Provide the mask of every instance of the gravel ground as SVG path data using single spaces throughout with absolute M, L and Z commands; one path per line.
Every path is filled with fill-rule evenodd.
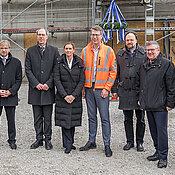
M 145 150 L 144 152 L 137 152 L 135 147 L 128 151 L 123 151 L 122 148 L 126 141 L 125 136 L 122 111 L 118 110 L 118 102 L 111 102 L 110 107 L 112 131 L 111 142 L 111 147 L 113 151 L 113 156 L 109 158 L 105 157 L 104 153 L 104 149 L 101 132 L 101 125 L 100 120 L 97 135 L 97 149 L 86 151 L 88 152 L 80 152 L 78 149 L 72 152 L 68 155 L 64 153 L 64 149 L 62 148 L 61 135 L 61 131 L 59 127 L 54 126 L 54 120 L 53 123 L 53 135 L 52 137 L 53 149 L 48 151 L 43 146 L 35 150 L 31 150 L 30 147 L 31 143 L 35 140 L 35 134 L 33 126 L 32 108 L 27 103 L 27 92 L 28 88 L 26 84 L 21 87 L 19 94 L 20 96 L 20 101 L 16 111 L 17 144 L 17 150 L 11 150 L 8 145 L 7 140 L 7 125 L 6 118 L 3 111 L 0 121 L 0 175 L 73 175 L 144 175 L 148 175 L 152 174 L 157 175 L 162 175 L 167 174 L 171 175 L 175 174 L 175 109 L 169 113 L 169 146 L 168 167 L 163 169 L 157 169 L 157 162 L 150 162 L 146 160 L 146 157 L 154 153 L 154 149 L 148 128 L 148 124 L 146 127 L 145 140 L 144 144 Z M 87 142 L 88 136 L 87 114 L 85 102 L 83 99 L 84 109 L 82 127 L 77 127 L 75 134 L 75 146 L 78 148 L 82 146 Z

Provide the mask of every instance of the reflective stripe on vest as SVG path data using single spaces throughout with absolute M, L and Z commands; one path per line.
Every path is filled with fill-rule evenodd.
M 104 69 L 106 69 L 107 64 L 109 56 L 111 49 L 111 47 L 109 47 L 106 54 L 105 60 Z
M 85 83 L 86 82 L 90 83 L 92 81 L 89 79 L 85 79 Z
M 105 83 L 108 81 L 104 80 L 96 80 L 95 83 L 107 84 Z
M 110 78 L 107 80 L 112 83 L 114 83 L 114 80 Z
M 87 47 L 85 47 L 84 50 L 84 59 L 85 69 L 86 67 L 86 51 Z

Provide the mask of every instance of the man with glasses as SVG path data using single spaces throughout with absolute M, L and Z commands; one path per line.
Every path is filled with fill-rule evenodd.
M 123 148 L 123 150 L 127 151 L 134 147 L 134 136 L 133 121 L 133 117 L 134 109 L 136 116 L 137 120 L 136 125 L 136 137 L 137 151 L 144 151 L 143 142 L 143 140 L 145 129 L 144 111 L 139 109 L 141 108 L 138 105 L 138 99 L 136 93 L 136 74 L 138 71 L 140 67 L 144 62 L 146 58 L 146 53 L 144 48 L 138 45 L 137 41 L 137 37 L 138 38 L 136 33 L 132 31 L 128 31 L 125 35 L 125 47 L 120 49 L 117 54 L 116 58 L 117 62 L 117 77 L 114 85 L 111 90 L 114 97 L 115 97 L 119 96 L 119 109 L 123 109 L 124 119 L 124 123 L 127 142 L 127 143 Z
M 116 77 L 116 72 L 115 56 L 114 52 L 112 48 L 103 44 L 101 40 L 102 40 L 103 29 L 99 25 L 91 28 L 91 41 L 82 51 L 81 56 L 83 60 L 85 68 L 85 85 L 82 94 L 84 98 L 86 98 L 87 107 L 89 124 L 89 139 L 85 146 L 81 147 L 79 151 L 85 151 L 96 148 L 96 144 L 97 122 L 97 108 L 98 108 L 100 115 L 102 126 L 102 131 L 103 139 L 105 147 L 105 154 L 108 158 L 112 156 L 112 152 L 110 146 L 110 141 L 111 131 L 109 111 L 109 95 L 111 87 L 112 87 Z
M 57 58 L 59 55 L 58 49 L 52 46 L 48 45 L 47 44 L 48 35 L 45 29 L 39 29 L 37 32 L 37 38 L 38 44 L 29 48 L 28 49 L 26 54 L 25 67 L 27 77 L 29 82 L 28 103 L 32 104 L 34 119 L 34 126 L 36 133 L 36 141 L 31 145 L 30 149 L 35 149 L 39 147 L 39 146 L 43 146 L 43 139 L 45 139 L 45 146 L 46 150 L 50 150 L 53 147 L 51 142 L 52 128 L 52 116 L 53 104 L 55 101 L 55 87 L 53 81 L 53 69 L 56 62 Z M 42 138 L 44 134 L 45 138 Z
M 16 107 L 18 104 L 18 91 L 21 85 L 22 79 L 22 69 L 21 62 L 16 58 L 14 58 L 10 52 L 10 42 L 7 40 L 3 40 L 1 41 L 0 42 L 0 116 L 2 113 L 3 106 L 4 107 L 6 114 L 8 125 L 8 142 L 11 149 L 15 149 L 17 148 L 16 141 L 16 136 L 15 117 L 15 111 Z
M 139 91 L 140 95 L 139 101 L 141 108 L 146 110 L 151 136 L 153 140 L 154 146 L 156 151 L 153 155 L 146 157 L 150 161 L 154 161 L 159 160 L 157 166 L 159 168 L 167 167 L 168 143 L 167 123 L 168 121 L 168 112 L 174 108 L 175 101 L 174 96 L 175 98 L 175 69 L 173 63 L 169 60 L 163 57 L 160 52 L 160 48 L 159 44 L 155 41 L 150 41 L 146 43 L 147 57 L 148 58 L 145 63 L 141 66 L 139 79 L 140 81 L 140 86 L 138 86 Z

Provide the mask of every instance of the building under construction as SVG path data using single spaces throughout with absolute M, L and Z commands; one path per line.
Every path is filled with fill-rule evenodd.
M 93 25 L 98 24 L 103 20 L 111 2 L 111 0 L 29 0 L 25 1 L 19 0 L 0 0 L 0 15 L 1 39 L 10 39 L 12 47 L 11 51 L 14 56 L 20 58 L 24 66 L 25 53 L 26 49 L 36 43 L 36 30 L 39 28 L 47 28 L 49 32 L 49 36 L 48 43 L 57 47 L 61 54 L 63 51 L 63 46 L 66 41 L 73 41 L 76 45 L 76 53 L 79 55 L 83 47 L 86 46 L 90 39 L 89 34 L 89 30 Z M 129 27 L 125 30 L 133 30 L 138 32 L 138 41 L 140 45 L 144 46 L 146 40 L 157 40 L 161 47 L 161 52 L 167 57 L 174 61 L 175 53 L 175 21 L 175 12 L 174 8 L 175 2 L 174 0 L 115 0 L 116 3 L 120 9 Z M 124 44 L 120 41 L 117 45 L 115 31 L 112 38 L 107 44 L 111 45 L 116 52 Z

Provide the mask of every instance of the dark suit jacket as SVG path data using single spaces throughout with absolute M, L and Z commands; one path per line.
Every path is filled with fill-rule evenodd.
M 53 79 L 53 69 L 56 62 L 57 58 L 59 55 L 58 49 L 55 47 L 48 45 L 45 49 L 43 56 L 38 45 L 36 45 L 29 48 L 28 49 L 26 54 L 25 67 L 26 73 L 29 83 L 28 102 L 29 104 L 36 105 L 46 105 L 53 104 L 55 100 L 55 89 Z M 42 90 L 40 91 L 36 89 L 36 87 L 39 83 L 43 84 L 47 84 L 49 86 L 49 90 L 47 91 Z
M 1 58 L 0 59 L 0 89 L 7 90 L 9 90 L 11 93 L 12 94 L 8 97 L 0 97 L 0 106 L 14 106 L 18 105 L 18 93 L 17 93 L 20 87 L 22 80 L 22 68 L 20 60 L 19 60 L 16 58 L 12 57 L 11 53 L 8 54 L 8 59 L 7 59 L 5 67 L 4 65 Z

